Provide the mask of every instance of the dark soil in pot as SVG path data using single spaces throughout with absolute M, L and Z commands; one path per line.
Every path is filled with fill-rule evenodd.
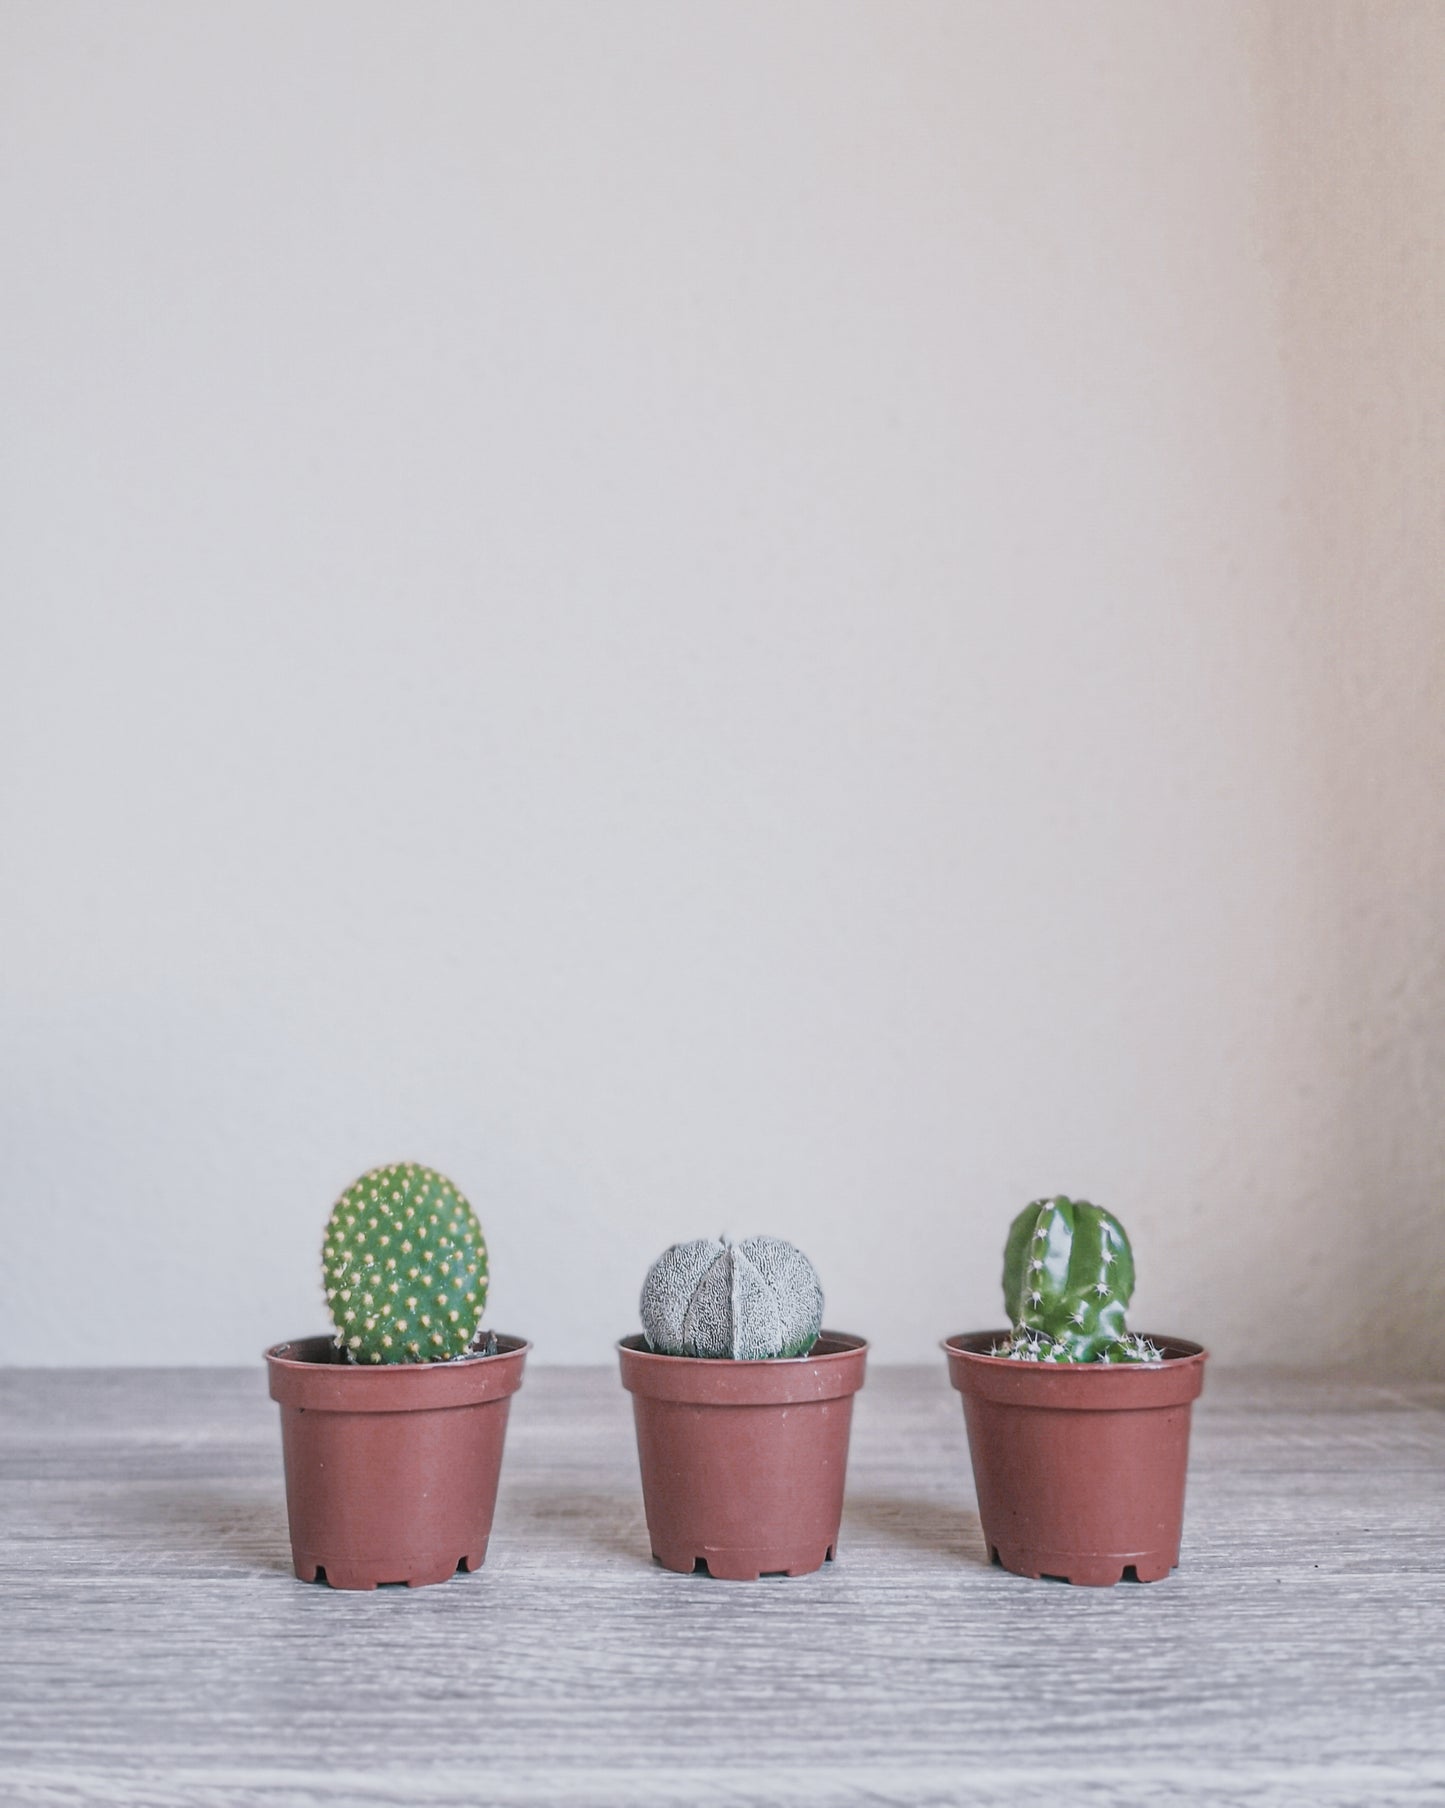
M 753 1581 L 765 1574 L 802 1575 L 817 1570 L 835 1554 L 842 1508 L 853 1396 L 863 1384 L 868 1344 L 861 1338 L 823 1330 L 807 1357 L 768 1360 L 714 1360 L 654 1353 L 640 1334 L 620 1341 L 622 1384 L 632 1392 L 646 1517 L 654 1556 L 667 1569 L 689 1573 L 703 1565 L 713 1577 Z
M 1207 1352 L 1194 1342 L 1153 1335 L 1165 1358 L 1159 1365 L 1024 1362 L 990 1356 L 987 1352 L 1008 1334 L 1003 1331 L 954 1336 L 944 1342 L 952 1385 L 961 1392 L 983 1532 L 992 1557 L 1006 1569 L 1030 1577 L 1054 1577 L 1085 1585 L 1110 1586 L 1130 1571 L 1139 1582 L 1161 1580 L 1179 1563 L 1192 1400 L 1200 1395 Z
M 307 1582 L 322 1574 L 334 1588 L 371 1589 L 382 1583 L 431 1584 L 482 1565 L 490 1535 L 511 1395 L 521 1386 L 527 1341 L 499 1335 L 497 1353 L 432 1364 L 354 1365 L 341 1359 L 329 1335 L 279 1344 L 266 1352 L 271 1394 L 280 1404 L 289 1525 L 295 1573 Z

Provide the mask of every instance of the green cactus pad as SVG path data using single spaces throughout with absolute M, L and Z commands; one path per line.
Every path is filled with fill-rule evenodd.
M 333 1208 L 323 1240 L 323 1276 L 328 1305 L 336 1330 L 336 1343 L 354 1362 L 411 1363 L 449 1360 L 467 1354 L 477 1336 L 487 1296 L 488 1270 L 486 1246 L 475 1213 L 460 1189 L 433 1169 L 407 1162 L 369 1170 L 344 1191 Z
M 1021 1361 L 1148 1363 L 1162 1359 L 1155 1345 L 1128 1333 L 1124 1313 L 1133 1293 L 1135 1277 L 1132 1249 L 1121 1223 L 1106 1209 L 1061 1196 L 1034 1201 L 1013 1219 L 1006 1242 L 1003 1278 L 1005 1302 L 1012 1330 L 1009 1340 L 993 1352 Z
M 757 1360 L 796 1357 L 810 1350 L 821 1328 L 823 1297 L 818 1277 L 807 1257 L 792 1244 L 777 1238 L 757 1237 L 735 1244 L 725 1239 L 706 1239 L 672 1245 L 652 1266 L 643 1285 L 640 1317 L 650 1346 L 661 1353 L 715 1359 Z

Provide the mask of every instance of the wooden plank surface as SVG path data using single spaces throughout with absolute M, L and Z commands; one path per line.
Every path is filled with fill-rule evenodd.
M 937 1369 L 875 1369 L 858 1404 L 840 1561 L 815 1577 L 740 1585 L 664 1573 L 648 1559 L 627 1399 L 611 1369 L 533 1369 L 514 1408 L 495 1533 L 485 1569 L 436 1588 L 344 1595 L 290 1576 L 275 1413 L 259 1371 L 9 1371 L 0 1376 L 0 1799 L 5 1808 L 208 1808 L 418 1805 L 422 1808 L 649 1808 L 652 1804 L 993 1805 L 1276 1804 L 1331 1808 L 1445 1803 L 1445 1387 L 1214 1372 L 1197 1413 L 1183 1567 L 1165 1583 L 1092 1592 L 1016 1578 L 987 1566 L 972 1497 L 961 1408 Z

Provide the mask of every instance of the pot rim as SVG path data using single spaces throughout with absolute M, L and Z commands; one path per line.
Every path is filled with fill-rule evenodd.
M 986 1341 L 992 1343 L 1008 1338 L 1009 1328 L 995 1330 L 957 1333 L 941 1339 L 939 1347 L 948 1355 L 1013 1372 L 1037 1370 L 1053 1373 L 1108 1375 L 1126 1375 L 1177 1368 L 1185 1364 L 1200 1364 L 1210 1356 L 1207 1347 L 1193 1340 L 1170 1335 L 1148 1332 L 1138 1333 L 1167 1352 L 1161 1361 L 1140 1364 L 1075 1362 L 1047 1363 L 1022 1363 L 969 1346 Z
M 1030 1408 L 1109 1413 L 1178 1406 L 1197 1398 L 1202 1391 L 1207 1349 L 1191 1340 L 1154 1335 L 1151 1340 L 1170 1353 L 1157 1363 L 1114 1363 L 1024 1362 L 993 1356 L 969 1344 L 988 1346 L 1007 1332 L 961 1333 L 942 1341 L 952 1386 L 963 1395 L 966 1409 L 970 1400 L 989 1402 L 1001 1407 Z
M 829 1346 L 805 1357 L 764 1359 L 706 1358 L 674 1356 L 638 1347 L 646 1341 L 639 1332 L 617 1341 L 622 1384 L 639 1403 L 646 1400 L 694 1408 L 783 1408 L 845 1398 L 864 1386 L 868 1343 L 858 1335 L 823 1330 L 816 1343 Z
M 699 1369 L 753 1369 L 785 1370 L 804 1365 L 842 1360 L 871 1348 L 867 1340 L 855 1334 L 825 1329 L 820 1330 L 812 1353 L 789 1358 L 707 1358 L 677 1355 L 646 1347 L 644 1333 L 633 1333 L 616 1341 L 615 1348 L 630 1357 L 651 1363 L 685 1363 Z M 826 1341 L 839 1347 L 818 1351 L 817 1345 Z
M 406 1371 L 436 1372 L 444 1369 L 454 1372 L 530 1351 L 533 1346 L 529 1340 L 497 1332 L 498 1349 L 490 1354 L 476 1353 L 437 1362 L 403 1362 L 376 1364 L 323 1361 L 312 1355 L 293 1356 L 285 1353 L 309 1346 L 335 1347 L 333 1333 L 322 1333 L 285 1340 L 267 1348 L 263 1354 L 267 1363 L 283 1369 L 308 1372 L 323 1368 L 349 1375 L 368 1375 Z
M 271 1397 L 284 1407 L 344 1413 L 399 1413 L 478 1405 L 510 1395 L 520 1387 L 530 1341 L 498 1332 L 498 1351 L 431 1363 L 355 1364 L 322 1359 L 323 1352 L 334 1349 L 332 1333 L 279 1342 L 265 1352 Z

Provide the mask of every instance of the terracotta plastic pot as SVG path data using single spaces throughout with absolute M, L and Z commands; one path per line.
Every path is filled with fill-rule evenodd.
M 640 1335 L 619 1343 L 622 1383 L 633 1395 L 644 1503 L 653 1554 L 666 1569 L 691 1573 L 702 1563 L 713 1577 L 748 1581 L 773 1572 L 796 1576 L 816 1571 L 835 1554 L 842 1508 L 853 1396 L 863 1384 L 868 1343 L 862 1338 L 824 1330 L 806 1358 L 746 1361 L 675 1357 L 651 1352 Z
M 1082 1585 L 1111 1586 L 1130 1569 L 1141 1583 L 1163 1579 L 1179 1561 L 1192 1400 L 1201 1394 L 1206 1350 L 1182 1339 L 1151 1336 L 1167 1358 L 1160 1366 L 1013 1362 L 986 1353 L 1008 1333 L 999 1331 L 949 1337 L 944 1343 L 952 1385 L 961 1392 L 983 1533 L 993 1560 L 1021 1576 L 1061 1578 Z
M 462 1565 L 471 1572 L 482 1565 L 491 1531 L 510 1397 L 520 1387 L 528 1342 L 499 1335 L 497 1353 L 447 1363 L 358 1366 L 340 1360 L 328 1335 L 278 1344 L 266 1352 L 271 1395 L 280 1404 L 289 1524 L 295 1574 L 310 1582 L 320 1573 L 336 1589 L 365 1589 L 401 1581 L 413 1587 L 445 1581 Z

